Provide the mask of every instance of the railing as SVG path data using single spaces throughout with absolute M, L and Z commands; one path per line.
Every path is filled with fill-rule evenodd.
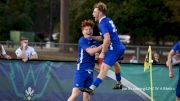
M 39 51 L 43 51 L 54 52 L 54 51 L 61 52 L 61 48 L 64 47 L 66 52 L 71 52 L 68 54 L 75 52 L 77 53 L 77 43 L 61 43 L 45 42 L 30 42 L 29 45 L 35 48 Z M 128 61 L 134 54 L 137 58 L 137 59 L 140 63 L 144 61 L 145 56 L 146 52 L 147 54 L 148 46 L 132 45 L 126 45 L 125 57 L 125 62 L 130 62 Z M 165 63 L 166 57 L 171 48 L 170 46 L 152 46 L 152 51 L 153 53 L 156 52 L 160 55 L 160 59 L 162 60 L 162 63 Z M 19 43 L 16 43 L 12 41 L 0 41 L 0 43 L 4 45 L 5 48 L 9 49 L 14 48 L 12 49 L 19 47 Z M 49 51 L 47 50 L 51 50 L 52 51 Z M 76 56 L 75 58 L 77 58 Z

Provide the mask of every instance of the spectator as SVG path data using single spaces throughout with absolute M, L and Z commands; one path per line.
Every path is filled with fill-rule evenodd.
M 153 56 L 153 63 L 155 64 L 159 64 L 160 62 L 159 58 L 159 54 L 158 53 L 154 53 Z
M 178 65 L 180 62 L 180 53 L 179 52 L 175 52 L 175 55 L 172 56 L 172 65 Z
M 7 55 L 5 50 L 2 44 L 0 44 L 0 58 L 12 59 L 11 58 L 11 56 Z
M 34 48 L 29 46 L 28 45 L 28 39 L 24 37 L 22 38 L 21 38 L 20 42 L 20 46 L 15 52 L 16 55 L 18 59 L 22 59 L 22 61 L 27 62 L 29 60 L 38 59 L 38 56 Z
M 129 62 L 132 63 L 138 63 L 138 59 L 137 61 L 136 56 L 133 55 Z

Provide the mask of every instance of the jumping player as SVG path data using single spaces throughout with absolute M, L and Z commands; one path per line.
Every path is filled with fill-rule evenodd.
M 90 94 L 93 94 L 93 91 L 100 85 L 102 81 L 106 76 L 108 69 L 114 65 L 115 65 L 116 77 L 117 81 L 120 81 L 115 85 L 120 86 L 121 86 L 120 78 L 121 80 L 120 72 L 120 68 L 119 70 L 120 65 L 117 62 L 119 58 L 123 55 L 125 50 L 125 46 L 121 43 L 118 37 L 117 29 L 116 28 L 113 22 L 110 18 L 106 17 L 106 12 L 107 8 L 105 4 L 101 2 L 100 2 L 96 4 L 95 4 L 94 8 L 93 15 L 95 19 L 95 21 L 97 21 L 99 22 L 98 27 L 100 31 L 101 37 L 96 37 L 97 40 L 101 40 L 102 37 L 103 41 L 103 44 L 101 52 L 99 56 L 99 59 L 103 59 L 103 62 L 101 66 L 100 72 L 97 77 L 92 84 L 88 89 L 81 89 L 82 92 L 86 92 Z

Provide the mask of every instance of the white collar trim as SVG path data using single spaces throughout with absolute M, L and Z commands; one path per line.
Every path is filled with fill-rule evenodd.
M 105 18 L 107 16 L 103 16 L 99 21 L 100 24 L 101 20 Z

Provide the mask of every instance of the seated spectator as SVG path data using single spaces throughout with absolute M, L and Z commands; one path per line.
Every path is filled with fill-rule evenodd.
M 180 62 L 180 53 L 178 52 L 176 52 L 174 56 L 172 58 L 172 65 L 178 65 Z
M 0 58 L 12 59 L 11 58 L 11 56 L 7 55 L 5 50 L 3 46 L 3 45 L 0 44 Z
M 160 62 L 159 58 L 159 54 L 158 53 L 154 53 L 153 56 L 153 63 L 155 64 L 159 64 Z
M 16 55 L 18 59 L 22 59 L 22 61 L 27 62 L 29 60 L 38 59 L 38 57 L 37 53 L 33 47 L 28 46 L 28 39 L 24 37 L 22 38 L 21 38 L 20 42 L 20 46 L 15 52 Z
M 138 63 L 138 59 L 137 61 L 136 56 L 133 55 L 129 62 L 132 63 Z

